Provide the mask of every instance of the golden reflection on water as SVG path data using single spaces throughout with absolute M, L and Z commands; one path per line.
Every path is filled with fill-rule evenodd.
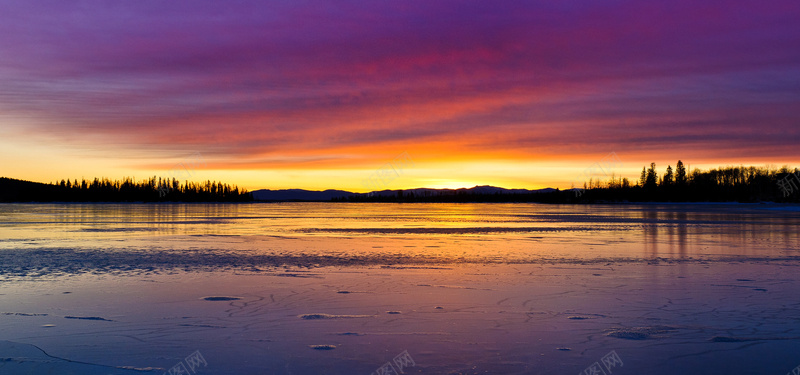
M 605 259 L 683 259 L 707 257 L 765 257 L 798 255 L 798 226 L 800 219 L 797 212 L 771 209 L 770 205 L 571 205 L 501 204 L 285 203 L 257 204 L 12 204 L 0 206 L 0 249 L 105 249 L 146 251 L 197 250 L 302 256 L 311 254 L 337 256 L 387 255 L 456 261 L 501 262 L 551 261 Z

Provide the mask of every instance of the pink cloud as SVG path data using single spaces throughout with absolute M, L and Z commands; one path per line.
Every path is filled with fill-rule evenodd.
M 632 1 L 561 3 L 406 2 L 395 4 L 348 2 L 333 6 L 326 2 L 240 3 L 197 2 L 190 6 L 160 2 L 74 5 L 57 2 L 38 7 L 27 3 L 0 6 L 6 22 L 0 22 L 0 110 L 43 120 L 40 128 L 29 130 L 69 136 L 77 130 L 112 139 L 121 138 L 133 143 L 211 147 L 221 156 L 298 155 L 364 153 L 378 145 L 449 145 L 448 150 L 480 154 L 505 154 L 523 158 L 545 151 L 551 155 L 618 150 L 681 154 L 703 147 L 703 154 L 735 158 L 743 153 L 768 157 L 797 157 L 800 86 L 800 30 L 796 27 L 800 6 L 796 2 L 776 1 L 753 7 L 751 1 L 702 2 L 682 0 L 668 3 Z

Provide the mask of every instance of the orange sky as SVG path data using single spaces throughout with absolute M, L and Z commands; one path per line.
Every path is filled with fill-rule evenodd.
M 683 0 L 660 5 L 636 1 L 507 4 L 407 2 L 401 5 L 341 2 L 337 8 L 314 3 L 263 4 L 200 2 L 203 6 L 143 2 L 87 8 L 64 3 L 33 11 L 25 3 L 0 6 L 0 176 L 46 182 L 69 178 L 167 176 L 198 154 L 204 162 L 180 173 L 190 180 L 220 180 L 251 189 L 284 188 L 368 190 L 364 182 L 405 151 L 414 162 L 379 188 L 502 186 L 510 188 L 568 187 L 610 152 L 621 162 L 605 172 L 637 179 L 642 167 L 656 161 L 660 172 L 680 159 L 695 169 L 731 165 L 800 165 L 800 95 L 799 4 L 780 0 L 754 8 L 748 1 L 732 1 L 714 6 Z

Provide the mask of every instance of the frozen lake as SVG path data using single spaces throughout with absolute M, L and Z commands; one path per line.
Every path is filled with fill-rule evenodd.
M 539 374 L 588 373 L 597 366 L 607 373 L 785 374 L 800 364 L 800 298 L 800 213 L 796 207 L 775 205 L 627 205 L 263 203 L 259 204 L 0 204 L 0 374 L 134 374 L 138 373 L 257 374 L 369 374 L 380 370 L 426 374 Z

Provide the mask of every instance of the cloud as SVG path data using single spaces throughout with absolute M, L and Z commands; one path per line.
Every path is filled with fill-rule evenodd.
M 634 1 L 585 1 L 561 4 L 547 1 L 489 3 L 476 1 L 378 3 L 305 1 L 224 3 L 211 1 L 184 3 L 152 1 L 110 4 L 103 2 L 30 2 L 0 5 L 0 110 L 32 119 L 40 125 L 27 130 L 55 135 L 74 143 L 76 132 L 127 142 L 125 147 L 180 146 L 208 149 L 231 166 L 323 166 L 332 160 L 357 166 L 373 156 L 376 148 L 436 148 L 431 154 L 457 154 L 465 161 L 488 157 L 525 159 L 626 150 L 679 156 L 688 153 L 733 159 L 745 152 L 766 157 L 797 157 L 800 81 L 800 30 L 796 26 L 800 8 L 797 2 L 775 1 L 754 6 L 748 1 L 677 1 L 665 3 Z

